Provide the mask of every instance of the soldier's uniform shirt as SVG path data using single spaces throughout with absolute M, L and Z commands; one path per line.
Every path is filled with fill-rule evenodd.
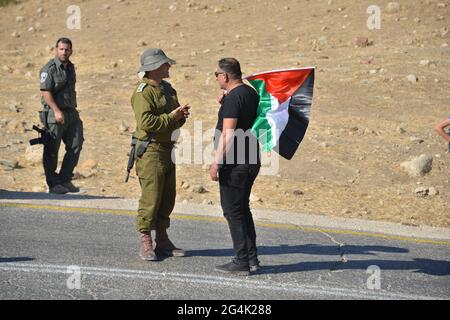
M 66 110 L 75 109 L 77 106 L 75 86 L 76 82 L 75 66 L 69 61 L 65 68 L 56 56 L 48 62 L 41 70 L 40 75 L 40 91 L 49 91 L 51 92 L 56 103 L 61 110 Z M 44 110 L 48 110 L 50 109 L 42 96 L 41 101 Z
M 172 143 L 171 138 L 172 132 L 184 124 L 185 120 L 177 121 L 170 112 L 180 105 L 178 101 L 176 92 L 169 83 L 164 81 L 159 85 L 152 82 L 144 77 L 135 90 L 131 98 L 131 103 L 135 114 L 136 124 L 136 128 L 135 137 L 142 141 L 147 141 L 151 132 L 153 141 L 164 143 Z M 164 95 L 164 87 L 167 91 Z M 169 99 L 167 104 L 166 95 Z
M 176 194 L 176 176 L 175 165 L 172 160 L 171 155 L 174 142 L 171 138 L 173 132 L 185 123 L 184 119 L 178 122 L 170 112 L 180 105 L 175 91 L 169 83 L 164 81 L 160 84 L 156 84 L 144 77 L 135 89 L 131 98 L 131 102 L 136 121 L 136 128 L 135 135 L 137 140 L 136 151 L 142 141 L 148 141 L 151 135 L 151 142 L 140 159 L 136 157 L 136 172 L 139 178 L 141 189 L 141 196 L 139 200 L 138 213 L 136 221 L 136 227 L 139 232 L 148 232 L 155 229 L 167 229 L 170 224 L 170 215 L 174 207 Z

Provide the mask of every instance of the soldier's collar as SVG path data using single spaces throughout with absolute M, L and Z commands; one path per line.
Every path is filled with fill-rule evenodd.
M 61 62 L 56 56 L 54 59 L 53 59 L 55 63 L 58 68 L 61 68 L 62 65 L 64 69 L 65 68 Z M 71 61 L 69 60 L 67 64 L 67 67 L 71 65 Z
M 144 82 L 154 87 L 158 87 L 162 86 L 162 82 L 159 84 L 154 81 L 154 80 L 146 78 L 147 77 L 143 77 L 142 80 Z

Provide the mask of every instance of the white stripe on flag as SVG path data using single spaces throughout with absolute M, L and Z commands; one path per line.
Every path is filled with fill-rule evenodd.
M 272 137 L 271 146 L 272 147 L 276 146 L 278 142 L 280 136 L 287 124 L 289 119 L 289 114 L 288 109 L 291 98 L 288 99 L 280 105 L 277 98 L 271 95 L 270 94 L 271 100 L 271 111 L 267 112 L 266 118 L 271 128 Z

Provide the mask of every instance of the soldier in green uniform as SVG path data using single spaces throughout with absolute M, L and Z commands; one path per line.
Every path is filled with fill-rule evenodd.
M 69 192 L 78 192 L 79 188 L 75 187 L 72 183 L 73 171 L 78 162 L 84 139 L 82 122 L 76 109 L 77 105 L 75 88 L 76 78 L 75 69 L 72 63 L 69 59 L 72 53 L 72 43 L 70 39 L 66 38 L 61 38 L 57 40 L 55 51 L 55 57 L 48 62 L 40 71 L 40 78 L 41 102 L 43 109 L 40 113 L 41 120 L 50 133 L 49 137 L 44 144 L 43 163 L 46 179 L 50 193 L 63 194 Z M 62 140 L 64 142 L 66 151 L 63 160 L 59 173 L 56 173 L 58 161 L 58 153 L 60 146 Z
M 142 192 L 139 203 L 136 225 L 140 235 L 140 258 L 149 261 L 156 261 L 158 256 L 185 256 L 184 250 L 175 247 L 166 234 L 170 224 L 170 215 L 174 207 L 176 194 L 175 165 L 171 156 L 174 143 L 172 139 L 172 133 L 184 124 L 189 115 L 189 105 L 180 106 L 175 89 L 167 82 L 162 79 L 169 78 L 169 68 L 176 62 L 167 57 L 161 49 L 147 49 L 141 56 L 141 66 L 138 72 L 145 74 L 141 81 L 135 89 L 131 98 L 131 102 L 136 121 L 136 129 L 135 136 L 138 140 L 136 146 L 136 172 L 138 176 Z M 155 230 L 155 248 L 153 244 L 151 230 Z

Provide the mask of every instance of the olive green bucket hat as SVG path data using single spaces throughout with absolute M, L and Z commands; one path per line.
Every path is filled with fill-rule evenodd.
M 163 50 L 156 48 L 152 48 L 154 49 L 148 49 L 143 52 L 140 59 L 141 66 L 138 72 L 138 73 L 142 72 L 151 71 L 158 69 L 162 64 L 169 63 L 171 66 L 177 62 L 167 57 Z

